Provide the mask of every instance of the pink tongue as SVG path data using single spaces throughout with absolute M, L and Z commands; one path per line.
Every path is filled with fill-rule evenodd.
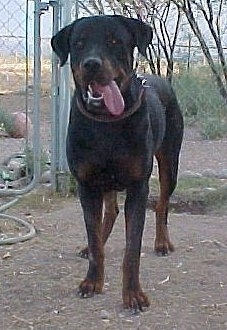
M 110 112 L 113 115 L 117 116 L 122 114 L 124 110 L 124 100 L 118 87 L 115 81 L 111 81 L 108 85 L 103 86 L 95 82 L 92 86 L 93 91 L 98 93 L 103 96 L 104 102 L 107 108 Z

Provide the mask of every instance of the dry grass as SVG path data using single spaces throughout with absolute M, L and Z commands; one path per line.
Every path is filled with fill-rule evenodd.
M 21 93 L 25 92 L 26 84 L 26 58 L 19 58 L 15 56 L 9 56 L 7 57 L 0 57 L 0 94 L 13 93 Z M 51 76 L 51 61 L 48 59 L 43 59 L 41 62 L 41 90 L 46 92 L 50 90 Z M 28 63 L 28 84 L 31 91 L 33 90 L 33 58 L 29 58 Z

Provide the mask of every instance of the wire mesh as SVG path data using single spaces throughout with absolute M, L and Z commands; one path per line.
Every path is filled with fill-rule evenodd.
M 0 64 L 1 62 L 0 71 L 0 92 L 2 93 L 16 91 L 23 89 L 25 87 L 26 61 L 25 63 L 26 47 L 26 1 L 13 1 L 9 0 L 7 1 L 0 1 Z
M 0 187 L 19 188 L 24 186 L 27 182 L 22 180 L 18 173 L 15 177 L 15 173 L 24 161 L 14 157 L 14 155 L 25 155 L 27 168 L 31 171 L 34 166 L 34 159 L 32 155 L 35 127 L 37 124 L 34 118 L 36 111 L 34 111 L 34 97 L 35 93 L 34 80 L 34 46 L 35 42 L 34 37 L 34 2 L 26 0 L 0 0 L 0 147 L 1 151 L 0 156 Z M 42 153 L 41 166 L 45 165 L 49 155 L 51 135 L 50 102 L 51 70 L 50 49 L 49 47 L 49 55 L 47 51 L 50 39 L 50 32 L 48 37 L 47 33 L 41 39 L 42 51 L 42 60 L 43 86 L 41 83 L 41 90 L 40 101 L 42 101 L 42 106 L 40 110 L 41 132 L 40 136 Z M 16 160 L 17 170 L 12 169 L 8 159 Z M 18 134 L 21 128 L 23 132 Z

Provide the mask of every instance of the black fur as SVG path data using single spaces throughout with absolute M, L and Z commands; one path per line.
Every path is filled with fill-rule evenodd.
M 160 254 L 165 254 L 173 250 L 173 246 L 169 238 L 167 226 L 168 203 L 177 181 L 178 161 L 183 132 L 183 121 L 176 97 L 170 85 L 165 80 L 158 77 L 149 75 L 139 78 L 133 73 L 133 51 L 136 46 L 142 55 L 146 57 L 146 50 L 152 39 L 152 31 L 150 27 L 138 20 L 119 16 L 96 16 L 77 20 L 63 29 L 52 38 L 52 47 L 59 57 L 62 66 L 66 63 L 69 53 L 72 71 L 75 83 L 75 92 L 73 97 L 67 137 L 67 155 L 69 167 L 73 175 L 77 178 L 81 203 L 83 209 L 88 238 L 89 270 L 85 279 L 80 285 L 79 290 L 80 295 L 84 297 L 101 292 L 104 278 L 103 258 L 104 258 L 103 246 L 109 235 L 118 212 L 116 202 L 113 197 L 116 191 L 126 189 L 125 211 L 126 225 L 126 248 L 123 266 L 123 298 L 124 306 L 128 308 L 140 308 L 149 305 L 149 301 L 141 289 L 139 282 L 139 260 L 147 199 L 149 190 L 149 180 L 152 170 L 154 155 L 158 161 L 160 177 L 160 195 L 156 211 L 156 230 L 155 251 Z M 96 85 L 100 89 L 110 85 L 112 83 L 116 84 L 124 100 L 124 112 L 119 114 L 110 113 L 107 106 L 101 101 L 95 99 L 90 100 L 88 96 L 90 86 Z M 104 219 L 102 225 L 102 211 L 103 197 L 106 204 Z M 107 195 L 113 190 L 113 195 Z

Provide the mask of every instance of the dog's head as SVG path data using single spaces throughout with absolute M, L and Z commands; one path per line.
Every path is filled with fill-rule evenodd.
M 106 108 L 112 115 L 118 115 L 122 113 L 124 109 L 124 101 L 122 96 L 122 92 L 129 81 L 133 66 L 133 54 L 135 47 L 138 47 L 139 52 L 146 57 L 146 50 L 152 39 L 152 31 L 150 27 L 144 23 L 136 19 L 114 15 L 112 16 L 97 16 L 82 18 L 75 21 L 58 32 L 51 40 L 52 47 L 60 59 L 61 67 L 65 64 L 70 53 L 70 59 L 71 67 L 75 83 L 86 102 L 97 107 L 101 106 Z

